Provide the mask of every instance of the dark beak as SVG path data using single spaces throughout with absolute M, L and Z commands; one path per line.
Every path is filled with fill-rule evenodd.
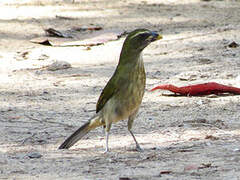
M 162 35 L 159 34 L 153 31 L 152 30 L 151 35 L 152 37 L 151 42 L 162 39 Z

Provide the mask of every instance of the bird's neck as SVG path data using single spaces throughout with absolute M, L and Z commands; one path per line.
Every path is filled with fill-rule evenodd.
M 116 69 L 116 73 L 122 74 L 120 75 L 123 79 L 127 79 L 129 80 L 136 77 L 133 76 L 137 75 L 137 77 L 139 73 L 145 74 L 144 63 L 143 64 L 142 54 L 140 53 L 132 55 L 127 55 L 121 54 L 119 61 L 119 63 Z
M 142 63 L 138 61 L 142 61 L 142 54 L 141 50 L 140 52 L 133 50 L 130 51 L 125 49 L 124 47 L 121 52 L 119 61 L 119 65 L 123 65 L 127 64 L 130 65 L 132 64 L 134 66 L 139 63 Z

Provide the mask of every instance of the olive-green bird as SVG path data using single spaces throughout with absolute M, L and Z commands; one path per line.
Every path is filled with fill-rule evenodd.
M 106 135 L 106 148 L 105 152 L 109 151 L 108 142 L 110 129 L 112 124 L 117 122 L 121 120 L 128 119 L 128 129 L 134 140 L 136 144 L 136 149 L 140 151 L 141 149 L 131 129 L 135 118 L 141 104 L 145 89 L 146 79 L 145 71 L 142 56 L 142 50 L 146 47 L 152 42 L 162 38 L 163 37 L 155 32 L 144 29 L 136 29 L 130 33 L 126 38 L 123 45 L 120 56 L 119 62 L 115 71 L 113 75 L 103 90 L 98 100 L 96 107 L 96 113 L 94 117 L 93 117 L 70 136 L 62 143 L 59 149 L 67 149 L 74 145 L 74 144 L 91 130 L 102 125 L 105 129 Z

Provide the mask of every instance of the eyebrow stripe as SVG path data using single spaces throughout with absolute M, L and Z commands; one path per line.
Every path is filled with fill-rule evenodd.
M 140 32 L 136 33 L 134 36 L 130 37 L 133 38 L 141 34 L 148 33 L 148 31 L 143 31 L 145 32 Z

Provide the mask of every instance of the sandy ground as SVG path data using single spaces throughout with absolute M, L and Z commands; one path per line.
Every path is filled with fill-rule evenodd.
M 234 41 L 240 44 L 240 27 L 239 23 L 240 1 L 234 0 L 214 0 L 210 1 L 188 0 L 167 0 L 163 1 L 153 0 L 146 1 L 132 0 L 97 0 L 93 1 L 81 0 L 76 0 L 73 5 L 70 1 L 24 0 L 20 1 L 11 0 L 0 2 L 0 150 L 0 179 L 91 179 L 95 180 L 114 179 L 124 180 L 161 179 L 182 179 L 186 180 L 201 179 L 217 179 L 236 180 L 240 179 L 240 121 L 240 96 L 224 95 L 225 96 L 183 97 L 169 96 L 169 92 L 149 92 L 148 90 L 160 84 L 173 84 L 179 86 L 213 81 L 229 85 L 240 87 L 240 48 L 228 48 L 229 44 Z M 28 40 L 44 35 L 43 28 L 67 29 L 74 26 L 89 26 L 91 25 L 100 26 L 107 30 L 116 29 L 128 31 L 138 28 L 148 28 L 157 31 L 163 35 L 164 39 L 153 43 L 144 51 L 144 57 L 147 76 L 147 86 L 141 109 L 134 125 L 134 131 L 138 140 L 145 152 L 139 153 L 134 150 L 135 146 L 131 136 L 127 131 L 126 121 L 119 122 L 112 127 L 109 145 L 111 149 L 110 153 L 104 154 L 105 139 L 102 128 L 98 128 L 90 133 L 69 150 L 56 150 L 62 141 L 94 114 L 96 102 L 101 91 L 115 69 L 119 54 L 124 38 L 93 47 L 89 51 L 84 47 L 53 47 L 34 44 Z M 55 71 L 48 71 L 45 67 L 55 61 L 65 61 L 71 64 L 72 68 Z M 70 17 L 70 19 L 61 19 L 56 16 Z

